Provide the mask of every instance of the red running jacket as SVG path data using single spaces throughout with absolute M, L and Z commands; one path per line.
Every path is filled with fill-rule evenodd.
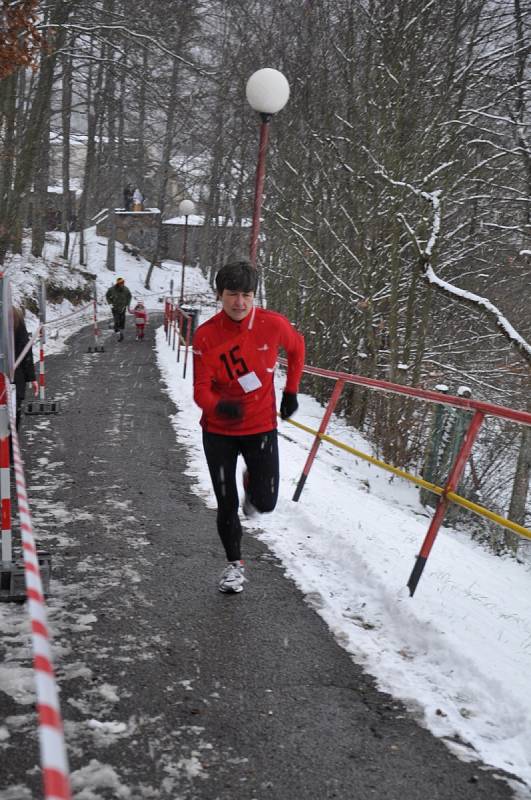
M 198 327 L 193 339 L 194 369 L 194 400 L 202 410 L 201 425 L 205 431 L 226 435 L 248 435 L 266 432 L 277 427 L 276 405 L 273 379 L 279 348 L 283 348 L 287 354 L 288 366 L 285 390 L 290 393 L 297 393 L 304 363 L 304 340 L 284 315 L 254 306 L 248 316 L 240 322 L 235 322 L 222 310 L 209 320 Z M 242 402 L 244 414 L 241 420 L 231 420 L 216 415 L 215 408 L 220 399 L 232 399 Z

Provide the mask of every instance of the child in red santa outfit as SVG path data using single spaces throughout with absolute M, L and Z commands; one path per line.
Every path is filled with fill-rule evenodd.
M 138 301 L 134 308 L 132 313 L 134 314 L 135 319 L 136 331 L 137 335 L 136 336 L 137 340 L 144 340 L 144 335 L 145 327 L 148 322 L 148 317 L 147 312 L 144 305 L 142 301 Z

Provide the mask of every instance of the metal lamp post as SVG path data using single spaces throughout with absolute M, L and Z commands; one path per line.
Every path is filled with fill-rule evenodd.
M 185 217 L 185 222 L 183 242 L 182 269 L 180 296 L 179 304 L 182 305 L 184 298 L 185 265 L 186 259 L 187 234 L 188 228 L 188 216 L 194 212 L 195 206 L 191 200 L 183 200 L 179 205 L 179 215 Z
M 269 124 L 272 116 L 283 108 L 287 103 L 290 91 L 288 81 L 282 73 L 274 69 L 264 68 L 252 74 L 246 84 L 246 96 L 249 103 L 254 110 L 260 113 L 262 122 L 261 127 L 257 167 L 256 171 L 254 203 L 250 247 L 250 261 L 255 267 L 260 226 L 260 216 L 265 173 L 265 161 L 269 132 Z

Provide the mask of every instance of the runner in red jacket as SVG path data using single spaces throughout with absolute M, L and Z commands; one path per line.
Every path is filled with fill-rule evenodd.
M 238 515 L 239 500 L 236 479 L 237 458 L 241 454 L 246 464 L 244 512 L 249 514 L 255 511 L 268 512 L 274 510 L 278 496 L 279 472 L 276 405 L 273 379 L 279 348 L 285 349 L 288 361 L 287 378 L 279 413 L 284 420 L 298 409 L 297 393 L 304 362 L 304 340 L 285 317 L 275 312 L 255 307 L 254 298 L 257 282 L 257 272 L 247 261 L 226 264 L 216 275 L 216 287 L 223 309 L 196 330 L 193 341 L 194 361 L 194 399 L 202 410 L 203 444 L 218 505 L 217 526 L 229 563 L 220 580 L 219 589 L 224 592 L 241 592 L 244 582 L 241 543 L 242 530 Z

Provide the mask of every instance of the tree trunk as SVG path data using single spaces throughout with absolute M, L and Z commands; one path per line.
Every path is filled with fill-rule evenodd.
M 145 136 L 146 114 L 146 90 L 149 65 L 147 48 L 143 48 L 142 73 L 140 77 L 140 94 L 139 98 L 138 131 L 136 167 L 135 182 L 140 185 L 144 185 L 145 175 Z
M 3 135 L 1 144 L 2 156 L 0 170 L 0 219 L 4 219 L 6 208 L 10 194 L 15 161 L 16 102 L 17 94 L 17 73 L 13 73 L 0 84 L 1 92 L 1 102 Z
M 72 70 L 73 50 L 75 38 L 71 37 L 69 44 L 68 52 L 62 58 L 63 67 L 62 86 L 62 109 L 61 107 L 63 141 L 62 146 L 62 181 L 63 195 L 62 218 L 62 228 L 65 236 L 63 258 L 68 260 L 70 245 L 70 233 L 72 217 L 72 207 L 70 189 L 70 142 L 71 120 L 72 90 Z
M 145 288 L 149 291 L 152 273 L 155 265 L 158 261 L 160 252 L 162 228 L 162 218 L 165 204 L 167 187 L 169 175 L 170 161 L 173 146 L 175 122 L 175 111 L 177 92 L 179 65 L 178 59 L 173 59 L 173 66 L 172 70 L 170 95 L 167 107 L 166 127 L 161 164 L 159 175 L 158 198 L 158 207 L 160 212 L 155 249 L 151 261 L 146 277 L 145 284 Z
M 107 172 L 109 180 L 107 196 L 108 196 L 109 220 L 110 227 L 108 241 L 106 266 L 109 271 L 115 272 L 115 255 L 116 233 L 115 214 L 117 189 L 116 188 L 117 183 L 116 144 L 116 117 L 115 94 L 115 70 L 114 55 L 111 51 L 111 63 L 108 67 L 105 94 L 107 101 L 108 129 Z
M 84 231 L 87 221 L 87 212 L 90 207 L 92 184 L 96 159 L 96 131 L 100 114 L 106 46 L 104 41 L 101 47 L 101 56 L 94 91 L 92 92 L 92 62 L 89 63 L 89 69 L 87 81 L 87 140 L 83 178 L 83 187 L 79 207 L 78 225 L 79 229 L 79 261 L 81 265 L 86 265 L 86 256 L 84 242 Z M 95 99 L 92 109 L 92 93 Z M 94 50 L 91 45 L 91 55 Z
M 51 28 L 54 32 L 53 49 L 48 50 L 40 69 L 34 97 L 25 132 L 22 149 L 18 161 L 14 181 L 14 187 L 6 213 L 6 226 L 0 233 L 0 264 L 4 263 L 6 254 L 13 242 L 13 231 L 20 231 L 22 225 L 21 212 L 28 198 L 37 154 L 48 115 L 58 52 L 64 44 L 65 34 L 63 26 L 71 12 L 73 4 L 57 0 L 52 11 L 50 19 Z
M 531 426 L 523 426 L 521 435 L 520 444 L 508 515 L 511 520 L 521 525 L 526 526 L 527 507 L 527 498 L 529 493 L 529 489 L 531 474 Z M 516 549 L 517 536 L 507 531 L 505 535 L 506 544 L 512 549 Z M 531 411 L 531 402 L 526 410 Z
M 42 123 L 41 139 L 38 154 L 38 169 L 35 174 L 32 201 L 32 237 L 31 252 L 34 257 L 41 257 L 45 241 L 45 234 L 48 227 L 49 218 L 48 199 L 49 172 L 50 160 L 50 114 L 48 108 Z
M 115 255 L 116 233 L 115 214 L 114 203 L 112 207 L 109 208 L 109 214 L 108 218 L 109 224 L 109 231 L 107 252 L 106 267 L 109 271 L 115 272 Z
M 125 129 L 126 117 L 125 119 L 128 64 L 128 48 L 126 43 L 119 66 L 119 74 L 120 78 L 119 83 L 119 93 L 117 105 L 118 116 L 117 125 L 117 164 L 116 173 L 119 187 L 123 187 L 126 183 L 125 166 Z

